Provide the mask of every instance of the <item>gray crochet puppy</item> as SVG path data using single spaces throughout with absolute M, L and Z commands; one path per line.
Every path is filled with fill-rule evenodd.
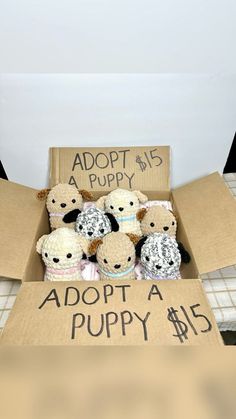
M 75 228 L 76 232 L 83 236 L 89 240 L 92 240 L 96 238 L 100 238 L 104 236 L 112 231 L 119 231 L 119 225 L 114 216 L 111 214 L 98 209 L 95 207 L 91 207 L 86 210 L 82 212 L 77 216 Z

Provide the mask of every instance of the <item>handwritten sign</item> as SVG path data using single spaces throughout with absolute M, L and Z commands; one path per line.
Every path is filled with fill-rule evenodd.
M 20 343 L 25 344 L 54 344 L 74 345 L 83 344 L 94 345 L 120 344 L 124 345 L 137 344 L 150 344 L 154 345 L 163 344 L 213 344 L 221 342 L 214 318 L 206 300 L 201 284 L 198 280 L 180 280 L 178 281 L 135 281 L 89 282 L 27 283 L 23 285 L 9 320 L 2 336 L 2 342 L 6 344 Z

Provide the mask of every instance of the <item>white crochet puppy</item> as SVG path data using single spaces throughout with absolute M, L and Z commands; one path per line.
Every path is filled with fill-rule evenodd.
M 51 281 L 61 281 L 82 280 L 80 264 L 84 252 L 87 252 L 87 240 L 79 235 L 74 231 L 68 228 L 59 228 L 47 235 L 43 235 L 38 241 L 36 247 L 37 252 L 42 255 L 42 258 L 45 264 L 46 268 L 44 279 Z
M 131 233 L 140 236 L 142 235 L 140 224 L 136 216 L 138 211 L 140 207 L 140 203 L 144 204 L 148 200 L 147 196 L 139 191 L 133 191 L 117 188 L 119 189 L 114 190 L 107 195 L 100 197 L 96 203 L 96 207 L 107 212 L 109 212 L 114 215 L 119 225 L 119 231 L 123 233 Z

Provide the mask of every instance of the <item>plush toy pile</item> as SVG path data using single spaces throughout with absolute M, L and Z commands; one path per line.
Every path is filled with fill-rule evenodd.
M 55 281 L 64 280 L 86 280 L 139 279 L 154 280 L 180 278 L 180 270 L 181 262 L 190 263 L 190 256 L 182 244 L 176 241 L 177 221 L 175 216 L 165 201 L 148 201 L 148 197 L 139 191 L 132 191 L 119 188 L 100 198 L 94 203 L 84 203 L 83 199 L 92 200 L 92 195 L 84 190 L 77 190 L 74 186 L 66 184 L 58 184 L 50 190 L 43 190 L 38 193 L 39 200 L 45 199 L 52 232 L 48 235 L 44 235 L 38 240 L 36 248 L 41 255 L 46 268 L 45 273 L 45 280 Z

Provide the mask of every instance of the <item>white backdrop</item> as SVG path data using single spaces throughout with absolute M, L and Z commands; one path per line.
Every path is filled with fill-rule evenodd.
M 88 74 L 42 75 L 38 74 L 4 75 L 0 75 L 0 155 L 9 178 L 14 181 L 38 188 L 46 186 L 48 177 L 48 147 L 53 146 L 81 146 L 172 145 L 172 184 L 176 186 L 216 170 L 222 171 L 233 137 L 236 126 L 236 97 L 235 93 L 236 77 L 232 75 L 182 74 L 106 74 L 96 75 Z

